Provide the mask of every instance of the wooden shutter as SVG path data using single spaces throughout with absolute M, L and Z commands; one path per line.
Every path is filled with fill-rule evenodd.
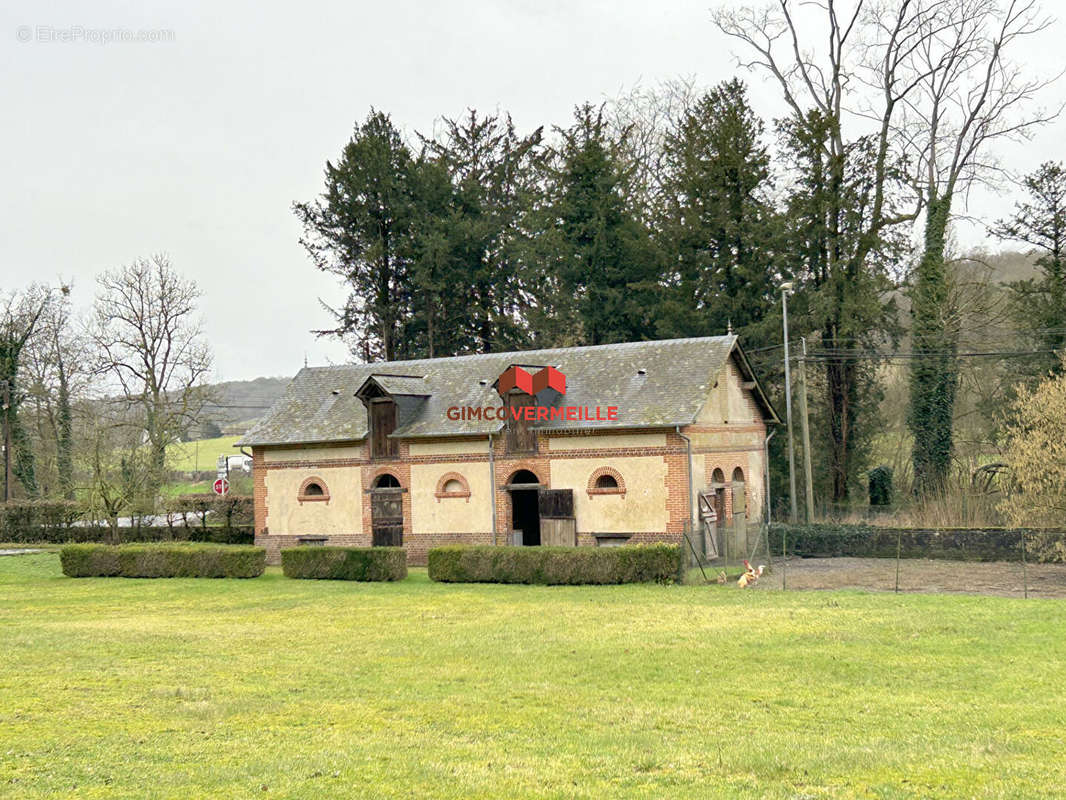
M 396 407 L 394 402 L 390 400 L 370 402 L 370 409 L 371 416 L 370 423 L 372 439 L 372 448 L 371 455 L 375 458 L 392 458 L 398 454 L 397 441 L 388 437 L 396 428 Z
M 574 510 L 573 489 L 542 489 L 538 491 L 539 516 L 543 519 L 567 519 L 574 518 Z
M 516 420 L 510 408 L 521 408 L 535 405 L 535 398 L 530 395 L 521 393 L 507 394 L 505 403 L 508 409 L 508 415 L 506 421 L 506 444 L 508 453 L 527 453 L 536 451 L 536 433 L 531 428 L 532 423 L 525 420 L 524 415 L 520 412 L 520 418 Z

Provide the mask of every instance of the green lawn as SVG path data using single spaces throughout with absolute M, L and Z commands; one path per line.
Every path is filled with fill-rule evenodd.
M 0 795 L 13 797 L 308 798 L 361 797 L 758 798 L 1053 797 L 1066 785 L 1066 605 L 1062 601 L 885 594 L 748 592 L 717 586 L 551 587 L 435 585 L 418 569 L 406 582 L 376 585 L 286 580 L 275 571 L 255 581 L 80 579 L 62 578 L 55 553 L 0 558 Z
M 239 455 L 239 451 L 233 445 L 239 440 L 239 436 L 225 436 L 219 438 L 185 442 L 173 445 L 167 449 L 167 465 L 170 469 L 181 472 L 204 471 L 212 471 L 216 469 L 218 455 Z

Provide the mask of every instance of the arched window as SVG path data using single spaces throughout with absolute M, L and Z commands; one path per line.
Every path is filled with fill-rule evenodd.
M 435 495 L 438 501 L 444 498 L 465 498 L 468 502 L 471 495 L 471 491 L 465 477 L 456 472 L 450 472 L 442 475 L 438 481 Z
M 298 494 L 298 499 L 299 503 L 317 501 L 328 502 L 330 498 L 328 487 L 322 479 L 316 476 L 305 479 L 301 485 Z
M 595 495 L 624 495 L 626 491 L 626 485 L 621 473 L 611 467 L 602 467 L 595 470 L 590 476 L 587 487 L 587 492 L 590 496 Z
M 732 513 L 735 515 L 746 512 L 746 494 L 745 479 L 743 470 L 739 466 L 734 469 L 732 476 Z
M 538 484 L 540 481 L 537 475 L 531 471 L 526 469 L 521 469 L 512 474 L 507 483 L 510 485 L 513 484 Z
M 398 479 L 393 475 L 389 473 L 383 473 L 377 477 L 373 484 L 373 488 L 378 489 L 397 489 L 402 487 Z

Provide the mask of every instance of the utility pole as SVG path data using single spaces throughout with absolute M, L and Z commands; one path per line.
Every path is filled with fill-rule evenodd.
M 10 498 L 12 479 L 12 467 L 11 460 L 12 438 L 10 420 L 10 413 L 11 399 L 10 392 L 11 388 L 9 380 L 0 380 L 2 387 L 3 401 L 2 405 L 3 417 L 4 461 L 4 503 L 9 502 Z
M 788 292 L 793 288 L 793 282 L 789 281 L 781 284 L 783 319 L 784 367 L 786 398 L 786 409 L 789 467 L 790 491 L 790 522 L 794 524 L 798 521 L 798 506 L 797 502 L 793 430 L 792 419 L 791 386 L 789 356 L 789 345 L 787 303 Z
M 805 478 L 805 520 L 808 525 L 812 523 L 814 502 L 813 494 L 811 452 L 808 414 L 807 393 L 806 364 L 807 354 L 806 337 L 801 337 L 802 355 L 799 374 L 800 384 L 800 416 Z

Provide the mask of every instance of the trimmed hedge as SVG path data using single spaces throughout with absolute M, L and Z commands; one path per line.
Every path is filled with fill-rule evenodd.
M 117 529 L 118 542 L 114 540 L 111 528 L 107 526 L 94 525 L 59 528 L 24 528 L 15 533 L 5 530 L 0 533 L 0 541 L 28 544 L 109 543 L 115 544 L 161 542 L 202 542 L 224 544 L 252 544 L 254 540 L 254 528 L 250 526 L 214 527 L 187 526 L 157 526 L 121 527 Z
M 406 551 L 401 547 L 355 547 L 300 546 L 282 549 L 281 554 L 283 572 L 286 577 L 300 579 L 323 579 L 365 581 L 398 581 L 407 577 Z
M 119 577 L 142 578 L 189 577 L 220 578 L 252 578 L 260 576 L 265 570 L 266 549 L 249 546 L 234 546 L 198 543 L 179 543 L 175 544 L 134 544 L 116 545 L 82 544 L 67 545 L 60 552 L 63 573 L 70 577 Z
M 430 549 L 428 556 L 429 578 L 435 581 L 564 585 L 640 583 L 644 582 L 673 583 L 679 580 L 681 558 L 680 545 L 658 543 L 654 544 L 602 548 L 586 547 L 448 546 Z
M 809 525 L 772 524 L 769 539 L 772 555 L 781 554 L 784 536 L 788 554 L 801 557 L 869 557 L 896 558 L 898 546 L 901 557 L 970 561 L 1020 561 L 1022 557 L 1021 542 L 1025 536 L 1026 557 L 1034 561 L 1066 561 L 1066 531 L 1031 529 L 906 529 L 858 525 L 822 523 Z

